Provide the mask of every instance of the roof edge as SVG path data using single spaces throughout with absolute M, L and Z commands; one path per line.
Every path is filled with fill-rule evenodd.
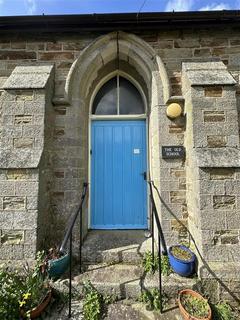
M 92 29 L 100 29 L 107 30 L 119 28 L 132 28 L 133 26 L 137 28 L 145 27 L 168 26 L 174 22 L 174 25 L 205 24 L 235 23 L 240 21 L 240 10 L 223 10 L 221 11 L 202 11 L 180 12 L 154 12 L 132 13 L 117 13 L 85 14 L 52 15 L 19 16 L 8 16 L 0 17 L 0 32 L 12 31 L 19 30 L 19 28 L 33 31 L 38 30 L 42 30 L 50 32 L 58 30 L 61 31 L 71 31 L 79 29 L 83 30 Z

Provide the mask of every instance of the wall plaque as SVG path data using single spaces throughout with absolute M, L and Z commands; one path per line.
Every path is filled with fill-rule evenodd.
M 185 148 L 182 146 L 162 146 L 162 158 L 165 159 L 181 159 L 185 158 Z

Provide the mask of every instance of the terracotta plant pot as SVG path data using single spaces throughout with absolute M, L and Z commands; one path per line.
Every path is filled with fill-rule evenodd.
M 207 299 L 203 298 L 199 293 L 190 289 L 185 289 L 179 292 L 178 303 L 180 312 L 184 319 L 185 320 L 211 320 L 212 318 L 212 313 L 210 305 L 207 303 Z M 183 296 L 184 295 L 189 295 L 193 297 L 197 298 L 206 302 L 208 307 L 208 313 L 207 317 L 201 318 L 194 316 L 189 314 L 183 305 L 181 300 Z
M 30 311 L 30 318 L 33 319 L 34 319 L 40 316 L 44 311 L 48 305 L 51 299 L 52 295 L 52 289 L 49 289 L 49 290 L 44 298 L 39 305 L 34 308 Z M 23 318 L 25 314 L 23 310 L 21 310 L 20 313 Z

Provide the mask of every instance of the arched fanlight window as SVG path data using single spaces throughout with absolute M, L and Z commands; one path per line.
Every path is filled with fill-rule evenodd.
M 96 96 L 94 100 L 92 110 L 92 114 L 99 115 L 123 115 L 144 114 L 145 112 L 144 103 L 141 95 L 136 87 L 129 81 L 121 76 L 117 75 L 108 81 L 101 87 Z

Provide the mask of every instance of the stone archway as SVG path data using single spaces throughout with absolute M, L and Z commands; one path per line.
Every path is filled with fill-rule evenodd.
M 73 64 L 70 70 L 66 81 L 65 92 L 65 97 L 70 103 L 76 100 L 80 100 L 86 98 L 91 84 L 97 76 L 97 72 L 105 65 L 114 60 L 119 52 L 119 58 L 135 68 L 142 76 L 144 78 L 149 90 L 155 90 L 152 94 L 152 96 L 157 95 L 158 104 L 164 104 L 169 97 L 169 84 L 167 74 L 163 63 L 152 47 L 140 38 L 134 35 L 121 32 L 114 32 L 109 34 L 96 39 L 96 40 L 83 50 L 78 59 Z
M 143 40 L 137 36 L 119 31 L 102 36 L 98 38 L 87 47 L 83 51 L 78 58 L 73 64 L 70 70 L 66 81 L 65 92 L 65 98 L 74 109 L 74 113 L 82 127 L 79 137 L 83 155 L 79 159 L 84 172 L 84 179 L 88 181 L 88 122 L 90 99 L 94 87 L 108 71 L 113 71 L 116 66 L 114 62 L 118 59 L 121 68 L 126 67 L 127 71 L 133 73 L 131 76 L 135 77 L 142 87 L 147 97 L 149 128 L 149 140 L 148 142 L 151 173 L 153 178 L 156 176 L 156 181 L 159 181 L 158 171 L 160 158 L 159 146 L 158 121 L 159 112 L 157 106 L 164 106 L 170 95 L 168 77 L 163 63 L 152 47 Z M 87 230 L 87 211 L 85 217 L 85 230 Z

